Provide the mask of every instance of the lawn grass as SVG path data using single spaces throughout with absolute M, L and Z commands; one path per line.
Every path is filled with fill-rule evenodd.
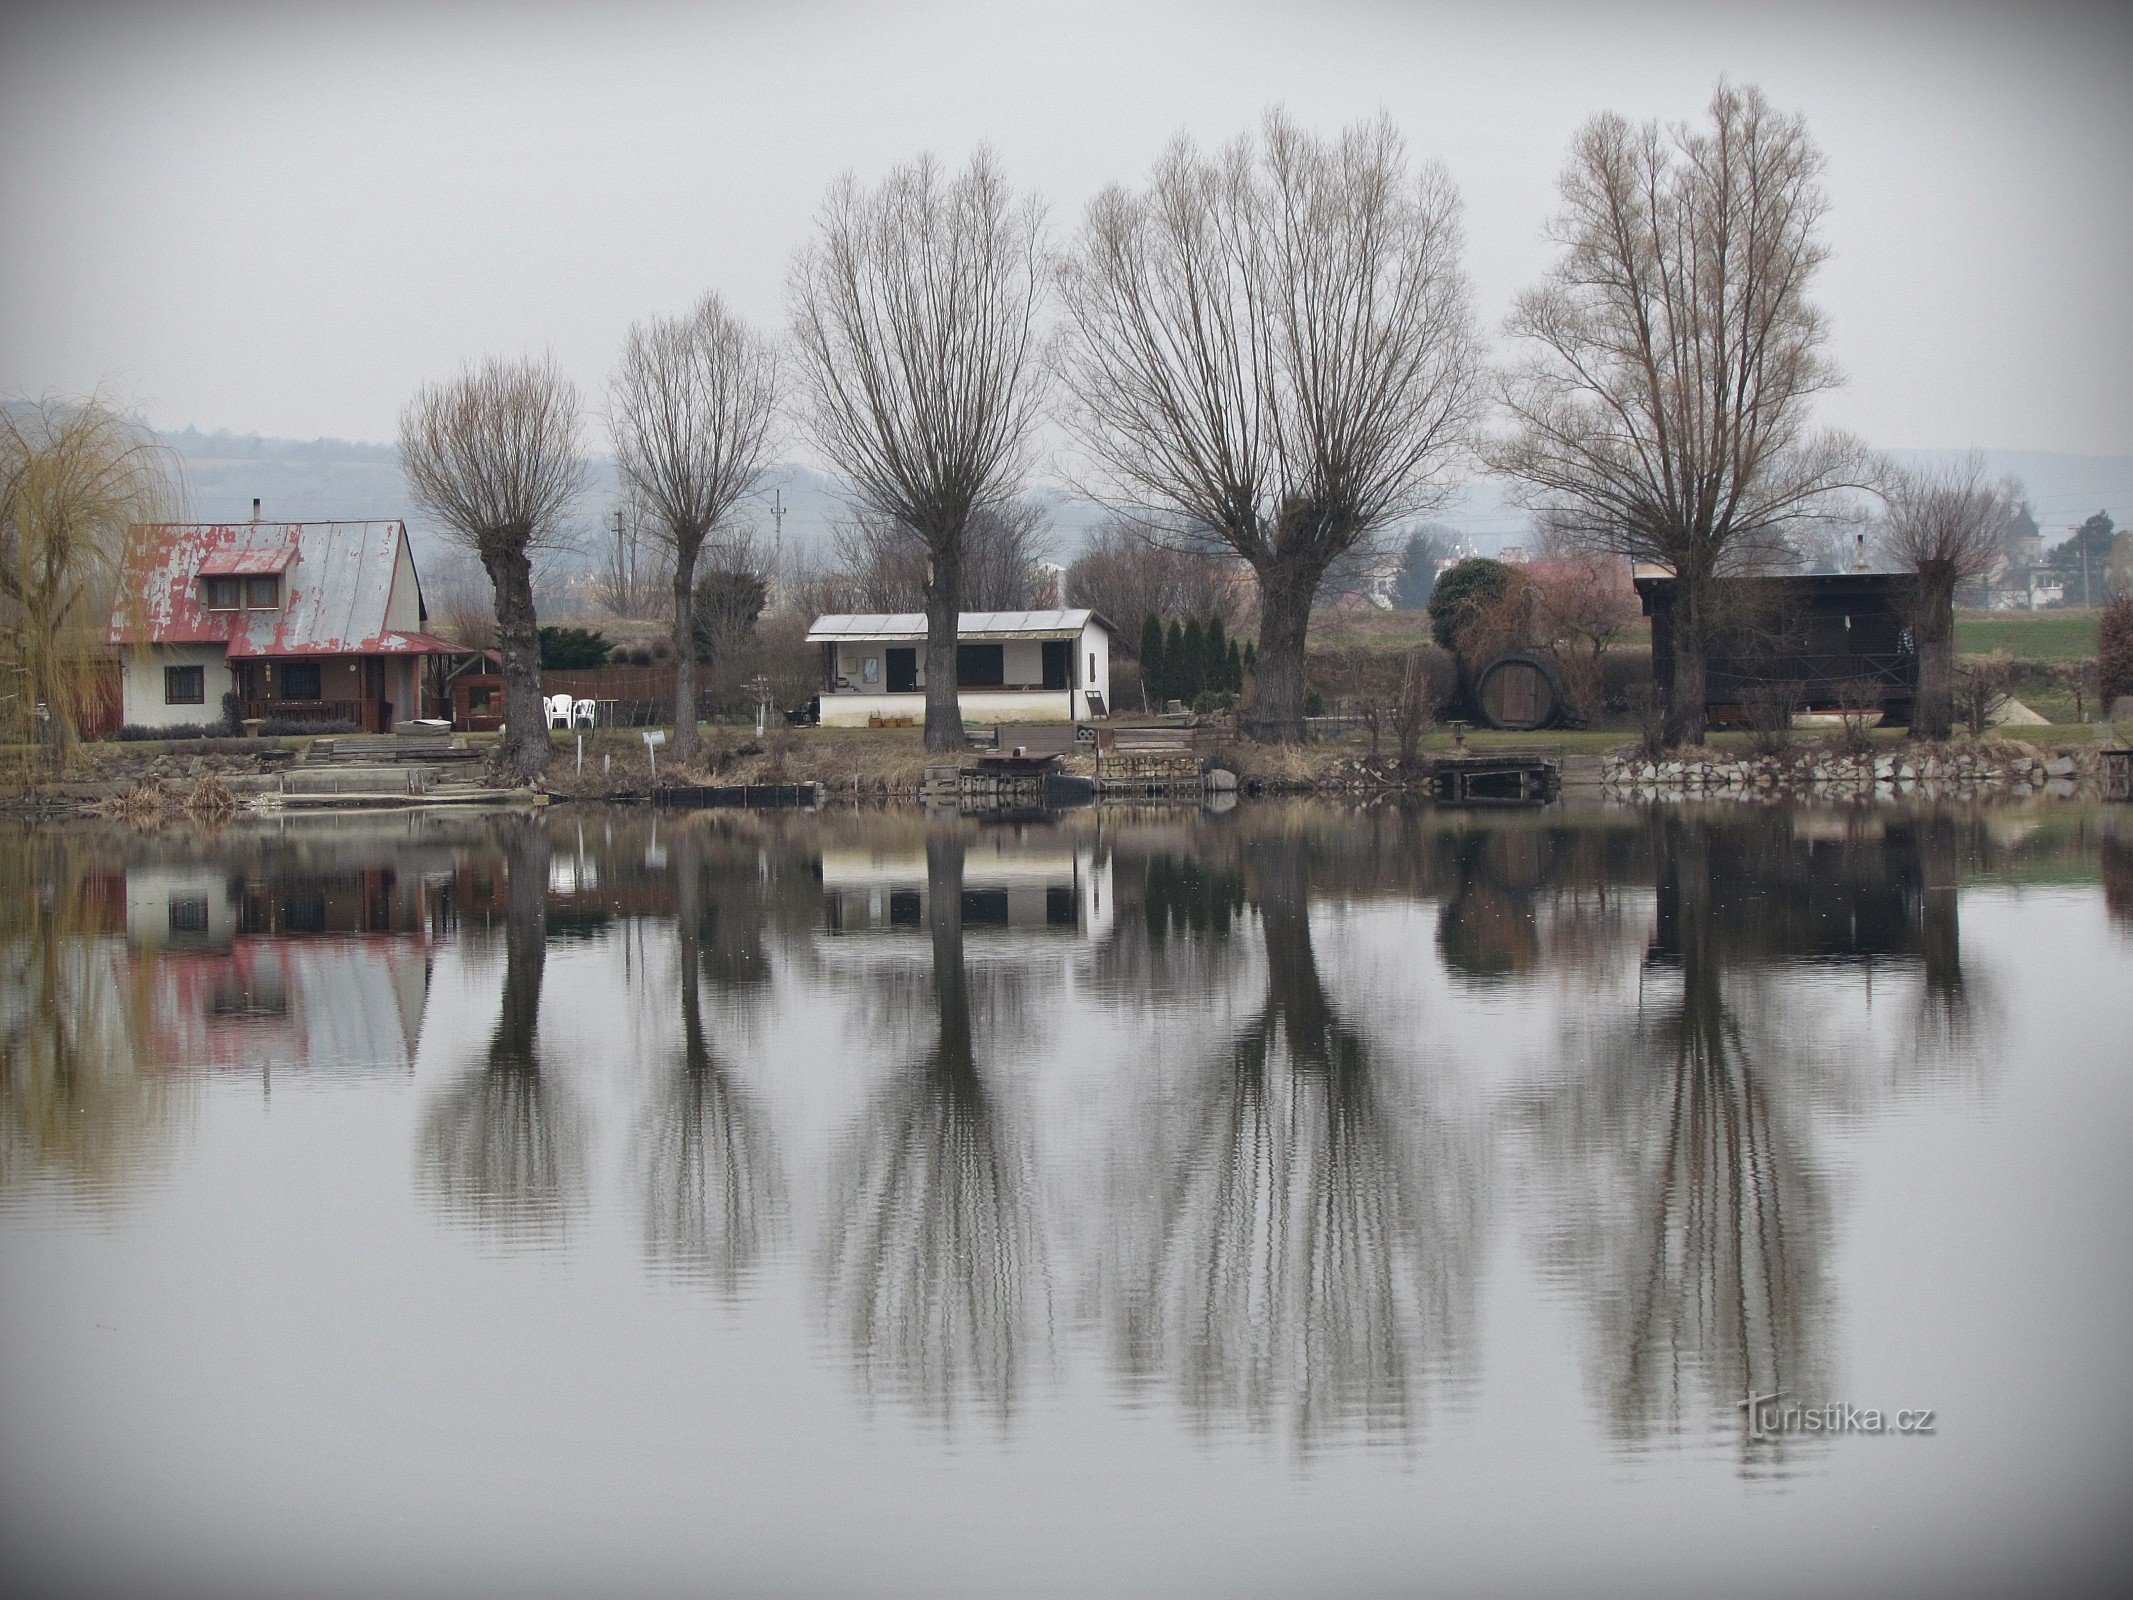
M 1979 654 L 2001 650 L 2020 659 L 2069 660 L 2093 657 L 2097 650 L 2100 612 L 2093 610 L 2064 609 L 2032 612 L 1960 612 L 1956 618 L 1956 647 L 1958 654 Z

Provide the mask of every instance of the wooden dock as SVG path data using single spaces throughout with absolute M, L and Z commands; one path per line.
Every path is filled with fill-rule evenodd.
M 1429 790 L 1439 805 L 1468 807 L 1535 806 L 1551 801 L 1560 790 L 1560 770 L 1555 762 L 1536 752 L 1500 751 L 1485 753 L 1464 753 L 1433 759 L 1429 768 Z

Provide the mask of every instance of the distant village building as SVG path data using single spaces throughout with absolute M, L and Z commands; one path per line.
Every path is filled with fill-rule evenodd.
M 1109 620 L 1089 609 L 962 613 L 958 623 L 957 684 L 964 717 L 978 722 L 1079 722 L 1110 714 L 1110 654 L 1117 630 Z M 827 726 L 861 726 L 924 721 L 926 617 L 921 613 L 822 615 L 811 627 L 806 639 L 820 648 L 822 661 L 821 722 Z
M 227 693 L 237 696 L 240 718 L 352 723 L 365 732 L 383 732 L 442 704 L 433 663 L 464 648 L 424 632 L 426 613 L 404 523 L 392 521 L 143 525 L 134 529 L 107 639 L 121 650 L 124 722 L 149 727 L 220 721 Z

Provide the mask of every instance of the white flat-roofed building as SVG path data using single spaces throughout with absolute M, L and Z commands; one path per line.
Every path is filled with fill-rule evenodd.
M 1100 614 L 1086 608 L 1038 611 L 961 613 L 958 632 L 958 693 L 966 722 L 1079 722 L 1110 714 L 1109 662 L 1115 627 Z M 806 637 L 822 651 L 821 722 L 828 726 L 866 726 L 876 721 L 924 723 L 926 619 L 922 613 L 829 615 L 818 618 Z

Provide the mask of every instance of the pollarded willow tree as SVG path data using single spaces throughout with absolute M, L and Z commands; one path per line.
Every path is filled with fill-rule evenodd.
M 539 633 L 532 587 L 532 557 L 563 538 L 565 518 L 582 485 L 585 468 L 580 446 L 577 391 L 550 359 L 513 361 L 493 357 L 469 366 L 454 380 L 421 388 L 401 415 L 399 455 L 414 502 L 440 520 L 448 536 L 479 559 L 491 582 L 505 698 L 504 728 L 495 761 L 500 775 L 525 783 L 545 772 L 550 748 L 541 691 Z
M 1255 569 L 1262 603 L 1253 718 L 1269 737 L 1302 736 L 1305 646 L 1311 606 L 1330 568 L 1374 553 L 1399 520 L 1442 504 L 1477 406 L 1477 346 L 1461 252 L 1457 194 L 1439 166 L 1411 167 L 1402 139 L 1387 119 L 1361 123 L 1329 141 L 1308 134 L 1274 111 L 1260 129 L 1210 157 L 1182 138 L 1161 157 L 1145 191 L 1112 186 L 1091 202 L 1079 233 L 1055 269 L 1065 317 L 1057 352 L 1077 432 L 1110 497 L 1165 543 L 1238 555 Z
M 983 149 L 952 179 L 929 156 L 895 170 L 876 188 L 864 189 L 849 175 L 831 188 L 812 241 L 795 259 L 790 286 L 803 415 L 822 457 L 849 482 L 862 508 L 911 531 L 926 553 L 925 745 L 933 751 L 960 748 L 964 741 L 956 680 L 956 647 L 969 528 L 980 512 L 1004 509 L 1021 485 L 1040 408 L 1042 371 L 1036 351 L 1041 213 L 1034 199 L 1015 200 L 993 154 Z
M 1507 328 L 1531 353 L 1508 373 L 1503 393 L 1513 425 L 1490 449 L 1491 464 L 1522 486 L 1524 500 L 1553 532 L 1586 548 L 1666 566 L 1677 582 L 1668 727 L 1674 739 L 1700 742 L 1705 728 L 1705 669 L 1717 579 L 1782 560 L 1794 535 L 1843 512 L 1844 491 L 1870 486 L 1867 457 L 1851 439 L 1808 429 L 1811 398 L 1839 381 L 1823 350 L 1826 328 L 1808 293 L 1827 252 L 1821 238 L 1823 158 L 1799 116 L 1779 113 L 1757 89 L 1719 85 L 1705 127 L 1634 125 L 1612 113 L 1593 118 L 1577 136 L 1559 186 L 1562 204 L 1550 231 L 1563 253 L 1547 279 L 1518 299 Z
M 2003 535 L 2014 513 L 2015 495 L 2012 485 L 1987 481 L 1982 461 L 1974 456 L 1934 472 L 1892 472 L 1885 489 L 1889 510 L 1877 540 L 1885 561 L 1914 577 L 1909 615 L 1919 658 L 1919 683 L 1913 730 L 1930 738 L 1946 738 L 1952 728 L 1954 668 L 1953 598 L 1957 588 L 1987 576 L 2000 558 Z
M 696 564 L 706 541 L 733 513 L 770 464 L 779 370 L 773 347 L 728 313 L 716 293 L 706 295 L 687 316 L 632 326 L 612 389 L 611 422 L 619 470 L 635 497 L 650 513 L 650 529 L 666 550 L 672 573 L 672 636 L 676 661 L 674 759 L 690 760 L 697 749 L 694 610 Z
M 0 723 L 16 722 L 57 767 L 103 688 L 100 661 L 108 622 L 117 636 L 139 637 L 120 579 L 130 527 L 169 519 L 179 499 L 176 459 L 147 428 L 98 396 L 79 402 L 53 400 L 0 409 L 0 674 L 0 713 Z

